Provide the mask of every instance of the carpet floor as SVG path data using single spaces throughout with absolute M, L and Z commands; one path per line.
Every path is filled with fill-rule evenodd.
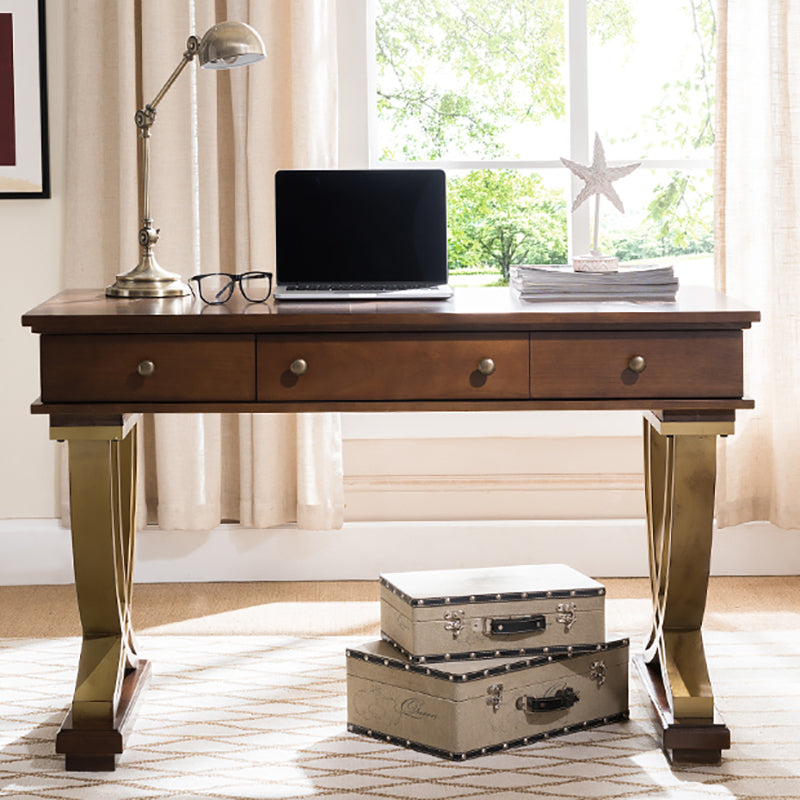
M 52 744 L 70 701 L 80 644 L 74 635 L 0 638 L 0 797 L 81 800 L 128 798 L 372 798 L 383 800 L 430 800 L 555 798 L 734 798 L 745 800 L 800 797 L 800 604 L 776 607 L 769 599 L 770 586 L 796 600 L 797 581 L 762 582 L 759 601 L 740 609 L 741 598 L 730 597 L 708 609 L 705 643 L 719 711 L 732 732 L 733 745 L 718 766 L 672 769 L 660 749 L 644 692 L 632 668 L 630 678 L 631 720 L 456 764 L 347 732 L 344 649 L 375 637 L 378 601 L 349 595 L 351 599 L 280 599 L 270 609 L 274 624 L 315 614 L 329 635 L 252 632 L 251 626 L 236 626 L 237 614 L 251 614 L 246 608 L 217 606 L 201 632 L 187 633 L 187 608 L 140 626 L 139 650 L 154 663 L 154 676 L 140 703 L 134 730 L 115 773 L 67 773 Z M 630 635 L 634 652 L 645 631 L 650 600 L 608 581 L 608 636 Z

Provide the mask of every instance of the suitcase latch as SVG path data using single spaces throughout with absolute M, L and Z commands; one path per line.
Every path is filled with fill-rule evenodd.
M 602 661 L 595 661 L 591 663 L 590 672 L 590 679 L 596 682 L 599 688 L 605 683 L 607 675 L 607 669 L 605 663 Z
M 458 610 L 447 610 L 444 615 L 445 622 L 444 626 L 445 630 L 451 631 L 454 639 L 457 639 L 464 626 L 464 621 L 465 611 L 460 609 Z
M 577 615 L 577 605 L 572 602 L 558 604 L 556 621 L 565 626 L 565 632 L 569 632 L 575 623 Z
M 492 706 L 494 712 L 496 712 L 500 706 L 502 702 L 503 684 L 493 684 L 488 687 L 487 692 L 489 696 L 486 701 L 488 705 Z

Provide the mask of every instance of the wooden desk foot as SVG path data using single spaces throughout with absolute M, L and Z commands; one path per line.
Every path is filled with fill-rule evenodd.
M 117 756 L 123 753 L 127 737 L 132 729 L 136 711 L 136 704 L 151 676 L 151 663 L 140 658 L 137 669 L 129 671 L 123 679 L 120 698 L 113 725 L 110 729 L 74 728 L 72 710 L 68 713 L 56 737 L 56 752 L 66 756 L 65 765 L 68 771 L 115 771 Z
M 730 748 L 730 730 L 722 722 L 675 722 L 658 666 L 648 665 L 643 655 L 635 655 L 632 660 L 650 698 L 655 718 L 662 731 L 662 748 L 673 765 L 704 765 L 721 763 L 722 750 Z

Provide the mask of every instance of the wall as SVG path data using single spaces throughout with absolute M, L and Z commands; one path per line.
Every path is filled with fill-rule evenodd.
M 10 200 L 0 198 L 0 240 L 3 244 L 0 262 L 0 356 L 2 367 L 0 386 L 0 517 L 54 517 L 59 496 L 56 486 L 56 446 L 48 440 L 47 419 L 30 416 L 29 407 L 38 394 L 38 339 L 20 325 L 21 315 L 59 290 L 61 270 L 61 239 L 64 221 L 63 188 L 64 159 L 63 144 L 65 122 L 64 83 L 65 68 L 64 15 L 62 0 L 49 0 L 46 5 L 51 179 L 52 199 Z M 90 236 L 91 227 L 81 220 Z
M 593 574 L 643 574 L 647 572 L 637 420 L 632 424 L 624 414 L 604 422 L 601 434 L 591 418 L 570 414 L 554 425 L 552 415 L 521 415 L 510 427 L 502 416 L 484 415 L 468 423 L 469 439 L 463 439 L 463 422 L 436 415 L 350 415 L 346 421 L 345 464 L 349 524 L 337 535 L 295 531 L 291 526 L 270 531 L 240 531 L 233 525 L 202 534 L 143 532 L 136 571 L 139 580 L 245 580 L 373 577 L 391 561 L 394 569 L 452 566 L 519 561 L 566 560 Z M 70 582 L 69 534 L 58 526 L 57 446 L 48 440 L 47 420 L 28 413 L 38 390 L 38 341 L 19 321 L 22 314 L 61 288 L 61 235 L 66 224 L 80 224 L 92 236 L 92 220 L 69 220 L 64 203 L 65 62 L 63 0 L 47 0 L 48 76 L 52 199 L 44 200 L 0 200 L 0 239 L 3 243 L 0 267 L 0 454 L 0 584 Z M 800 536 L 755 523 L 724 531 L 714 540 L 716 574 L 793 574 L 800 570 Z M 594 477 L 603 473 L 614 480 L 612 493 Z

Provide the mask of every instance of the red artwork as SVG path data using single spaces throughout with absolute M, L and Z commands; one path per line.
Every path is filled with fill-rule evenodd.
M 16 166 L 15 127 L 13 41 L 12 13 L 0 13 L 0 166 Z

